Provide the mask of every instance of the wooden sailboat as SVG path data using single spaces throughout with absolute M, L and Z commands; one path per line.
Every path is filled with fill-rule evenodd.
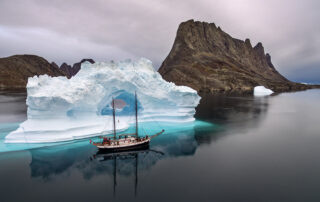
M 112 99 L 113 119 L 113 137 L 110 138 L 104 137 L 102 142 L 92 142 L 90 139 L 90 143 L 91 143 L 97 147 L 102 150 L 114 151 L 118 151 L 133 150 L 141 148 L 148 146 L 151 139 L 163 133 L 165 131 L 164 130 L 152 135 L 151 136 L 147 135 L 143 137 L 139 137 L 138 130 L 138 111 L 137 96 L 135 92 L 135 102 L 136 132 L 134 133 L 118 135 L 120 136 L 117 139 L 116 130 L 115 111 L 115 103 L 114 99 Z

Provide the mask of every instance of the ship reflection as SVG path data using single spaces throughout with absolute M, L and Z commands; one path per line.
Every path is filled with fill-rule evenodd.
M 40 149 L 30 150 L 32 157 L 32 161 L 30 164 L 32 178 L 39 178 L 39 177 L 48 182 L 59 175 L 75 170 L 81 171 L 84 179 L 89 180 L 98 176 L 113 174 L 114 165 L 112 161 L 115 157 L 117 160 L 117 174 L 122 176 L 129 177 L 133 175 L 135 170 L 132 156 L 136 153 L 138 153 L 139 169 L 141 172 L 149 169 L 161 160 L 172 157 L 187 156 L 195 155 L 194 154 L 198 146 L 195 139 L 194 127 L 187 128 L 189 129 L 182 131 L 177 131 L 155 138 L 153 142 L 150 143 L 150 147 L 144 147 L 139 150 L 129 151 L 131 152 L 108 153 L 99 151 L 94 147 L 86 142 L 59 146 Z
M 140 148 L 136 150 L 118 152 L 114 153 L 108 152 L 101 150 L 100 150 L 90 158 L 91 161 L 96 160 L 100 162 L 112 162 L 113 164 L 113 196 L 116 196 L 117 178 L 117 170 L 121 168 L 117 165 L 122 162 L 132 161 L 132 163 L 134 167 L 134 190 L 135 196 L 137 196 L 138 182 L 139 158 L 145 158 L 149 153 L 153 153 L 157 155 L 164 155 L 164 153 L 159 151 L 149 149 L 149 144 L 145 146 Z

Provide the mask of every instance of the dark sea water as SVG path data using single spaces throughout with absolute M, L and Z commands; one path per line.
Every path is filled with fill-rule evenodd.
M 3 144 L 4 136 L 16 128 L 26 117 L 25 94 L 0 94 L 0 201 L 136 201 L 233 201 L 237 202 L 284 201 L 320 201 L 320 119 L 320 90 L 310 90 L 301 92 L 280 94 L 268 97 L 257 98 L 250 96 L 203 96 L 196 115 L 197 121 L 191 124 L 158 123 L 167 129 L 165 134 L 153 139 L 149 149 L 113 155 L 100 153 L 89 143 L 88 139 L 55 145 L 25 146 Z M 156 129 L 156 124 L 141 124 L 150 129 Z

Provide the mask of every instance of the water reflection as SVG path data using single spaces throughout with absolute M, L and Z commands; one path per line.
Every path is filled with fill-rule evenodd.
M 239 97 L 219 96 L 217 97 L 211 96 L 204 97 L 197 109 L 196 117 L 208 122 L 197 121 L 193 124 L 182 125 L 176 124 L 166 125 L 166 134 L 154 139 L 151 143 L 149 148 L 143 151 L 137 151 L 137 160 L 134 160 L 131 153 L 115 154 L 116 155 L 101 153 L 97 152 L 97 149 L 88 144 L 86 140 L 75 143 L 52 147 L 31 150 L 32 158 L 32 162 L 30 165 L 32 178 L 41 178 L 45 181 L 49 180 L 54 176 L 61 175 L 76 170 L 80 171 L 84 179 L 89 180 L 96 176 L 107 175 L 114 175 L 114 164 L 113 160 L 117 161 L 117 165 L 116 174 L 128 177 L 135 175 L 136 170 L 143 172 L 151 168 L 163 159 L 184 156 L 194 156 L 198 147 L 204 144 L 209 144 L 213 141 L 217 141 L 222 137 L 257 127 L 266 115 L 269 104 L 267 98 Z M 137 169 L 135 165 L 139 165 Z
M 72 199 L 81 201 L 98 200 L 109 195 L 113 201 L 112 194 L 117 199 L 123 198 L 127 201 L 142 201 L 157 200 L 160 190 L 164 193 L 158 200 L 163 202 L 167 199 L 186 199 L 182 201 L 206 201 L 206 196 L 216 197 L 223 196 L 230 196 L 230 183 L 234 184 L 238 191 L 236 197 L 246 192 L 247 187 L 250 194 L 259 182 L 268 181 L 271 177 L 263 178 L 263 174 L 258 179 L 253 169 L 258 168 L 259 172 L 269 174 L 264 172 L 270 163 L 264 153 L 260 154 L 261 158 L 252 157 L 252 154 L 262 152 L 260 142 L 267 142 L 263 140 L 250 144 L 250 138 L 258 138 L 261 133 L 249 138 L 236 136 L 236 134 L 257 131 L 252 129 L 263 126 L 265 122 L 266 114 L 270 115 L 274 107 L 269 107 L 272 98 L 264 98 L 225 96 L 203 96 L 200 104 L 197 108 L 196 122 L 192 124 L 174 124 L 166 123 L 165 127 L 166 133 L 156 138 L 151 142 L 150 147 L 142 150 L 115 154 L 97 152 L 97 148 L 89 144 L 89 140 L 83 140 L 56 146 L 27 150 L 28 158 L 22 157 L 23 161 L 14 168 L 21 168 L 2 181 L 3 188 L 9 184 L 20 184 L 26 189 L 21 196 L 28 196 L 31 192 L 39 195 L 38 200 L 45 199 L 51 194 L 52 198 L 58 193 L 67 201 Z M 136 198 L 132 197 L 131 192 L 136 194 Z M 257 144 L 259 149 L 251 148 Z M 14 166 L 7 166 L 8 171 Z M 272 158 L 280 155 L 272 154 Z M 10 193 L 2 190 L 2 194 Z M 68 189 L 61 189 L 64 185 Z M 249 144 L 240 144 L 247 141 Z M 13 197 L 7 194 L 8 199 Z M 246 185 L 252 182 L 252 186 Z M 240 139 L 245 141 L 239 143 Z M 48 189 L 52 191 L 48 194 Z
M 216 130 L 214 134 L 204 131 L 200 128 L 195 128 L 195 138 L 198 144 L 209 144 L 213 141 L 216 141 L 224 136 L 229 135 L 236 133 L 243 133 L 252 129 L 259 127 L 259 125 L 266 117 L 269 105 L 269 101 L 270 97 L 237 96 L 232 96 L 223 94 L 219 95 L 203 94 L 199 104 L 196 108 L 197 112 L 195 116 L 198 120 L 203 120 L 212 123 L 218 124 L 221 126 L 220 130 Z
M 131 158 L 125 158 L 126 156 L 130 157 L 133 153 L 104 153 L 96 149 L 96 147 L 89 145 L 87 141 L 83 141 L 70 145 L 66 145 L 30 150 L 32 161 L 30 164 L 31 172 L 31 177 L 36 178 L 41 178 L 45 181 L 49 181 L 54 177 L 70 172 L 72 170 L 79 170 L 85 179 L 89 180 L 93 177 L 106 174 L 113 175 L 113 162 L 109 161 L 115 158 L 119 158 L 117 173 L 123 176 L 132 176 L 135 171 Z M 183 156 L 194 155 L 198 145 L 195 139 L 194 127 L 188 127 L 187 129 L 180 131 L 170 132 L 165 135 L 158 137 L 151 142 L 150 147 L 140 151 L 134 151 L 139 154 L 139 170 L 143 171 L 149 169 L 153 166 L 160 160 L 165 158 Z M 207 125 L 207 130 L 211 130 L 215 127 L 211 125 Z
M 81 164 L 86 164 L 90 161 L 87 160 L 87 155 L 93 152 L 92 148 L 91 148 L 78 143 L 72 146 L 70 145 L 64 145 L 30 150 L 31 156 L 32 156 L 32 160 L 30 164 L 31 172 L 31 177 L 36 178 L 41 177 L 45 181 L 50 181 L 54 177 L 63 174 L 69 175 L 69 171 L 80 166 L 81 168 Z
M 27 109 L 26 102 L 26 93 L 16 93 L 0 92 L 0 123 L 19 122 L 26 120 L 26 113 Z
M 196 109 L 197 112 L 195 116 L 198 119 L 209 121 L 213 121 L 216 123 L 223 123 L 223 124 L 235 122 L 241 122 L 245 123 L 251 120 L 256 120 L 261 118 L 261 115 L 264 115 L 267 111 L 269 105 L 269 101 L 270 97 L 264 97 L 242 96 L 240 97 L 224 95 L 215 95 L 207 94 L 202 97 L 199 104 Z
M 93 161 L 97 160 L 100 165 L 105 167 L 109 169 L 107 174 L 113 173 L 113 195 L 116 196 L 117 178 L 117 173 L 121 173 L 119 174 L 129 176 L 134 175 L 134 192 L 137 196 L 138 180 L 139 176 L 138 171 L 141 165 L 144 165 L 144 162 L 150 159 L 159 159 L 164 153 L 155 150 L 151 150 L 148 145 L 143 148 L 133 151 L 127 151 L 114 153 L 99 151 L 90 159 Z M 113 171 L 111 173 L 111 166 Z M 152 158 L 149 157 L 152 156 Z

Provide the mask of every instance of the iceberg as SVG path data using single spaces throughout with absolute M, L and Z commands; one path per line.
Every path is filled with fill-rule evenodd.
M 113 129 L 112 120 L 112 112 L 111 103 L 113 98 L 121 101 L 116 108 L 116 124 L 117 130 L 122 131 L 128 129 L 130 124 L 134 122 L 134 97 L 136 91 L 138 98 L 139 122 L 148 122 L 152 121 L 161 122 L 190 122 L 194 121 L 195 108 L 200 101 L 200 97 L 195 90 L 185 86 L 177 86 L 173 83 L 165 81 L 158 72 L 153 69 L 152 62 L 143 58 L 135 62 L 129 60 L 118 62 L 97 62 L 93 64 L 86 62 L 81 65 L 81 70 L 75 76 L 70 79 L 63 77 L 51 77 L 47 75 L 35 76 L 28 79 L 27 88 L 27 120 L 19 125 L 18 129 L 8 134 L 5 138 L 5 143 L 38 143 L 68 141 L 111 133 Z
M 263 86 L 258 86 L 254 87 L 254 96 L 265 96 L 270 95 L 275 92 L 271 91 L 273 90 L 268 89 Z

